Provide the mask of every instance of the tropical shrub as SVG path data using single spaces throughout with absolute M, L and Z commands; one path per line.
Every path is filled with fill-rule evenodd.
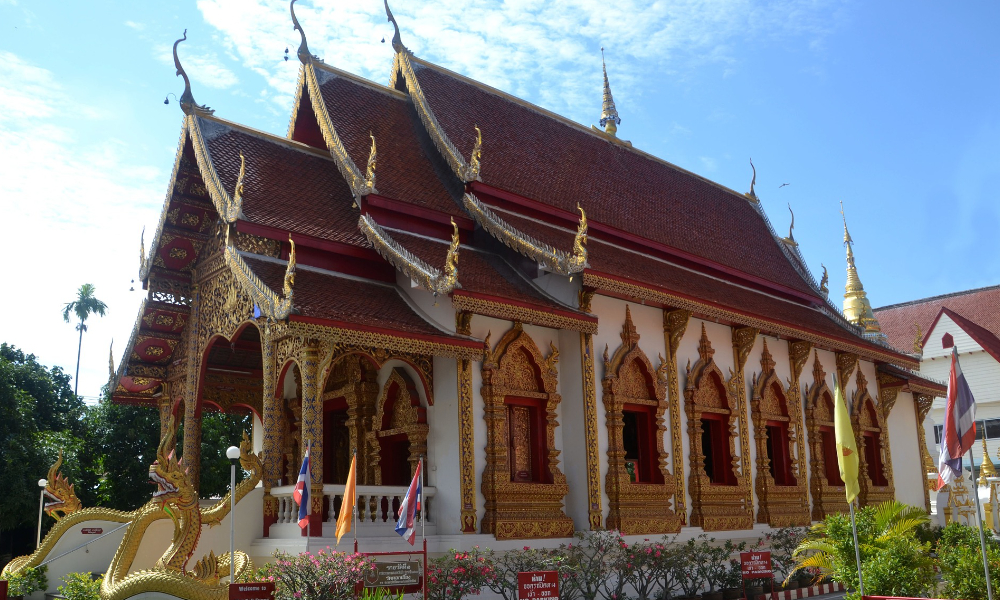
M 772 567 L 777 581 L 786 581 L 792 578 L 792 574 L 796 571 L 796 562 L 793 555 L 797 547 L 806 539 L 807 529 L 803 527 L 783 527 L 775 531 L 766 533 L 762 541 L 769 549 L 771 553 Z
M 688 540 L 682 547 L 677 575 L 678 585 L 684 597 L 695 597 L 705 584 L 705 573 L 702 569 L 702 565 L 709 560 L 707 550 L 707 535 L 701 534 L 697 538 Z
M 942 530 L 937 548 L 943 580 L 945 584 L 942 597 L 959 598 L 970 600 L 985 600 L 987 596 L 985 575 L 982 560 L 981 544 L 978 529 L 958 523 L 951 523 Z M 991 579 L 995 588 L 1000 582 L 1000 543 L 991 535 L 987 535 L 987 553 Z
M 79 572 L 75 573 L 70 573 L 61 578 L 66 584 L 58 587 L 59 593 L 65 596 L 66 600 L 100 600 L 100 589 L 103 578 L 103 574 L 95 579 L 90 573 Z
M 488 555 L 481 552 L 476 546 L 470 551 L 457 551 L 453 549 L 443 556 L 429 560 L 427 568 L 427 596 L 429 600 L 457 600 L 472 595 L 478 595 L 483 587 L 488 587 L 497 577 L 496 571 L 491 561 L 487 560 Z
M 43 566 L 38 567 L 26 568 L 19 571 L 15 574 L 7 576 L 9 597 L 26 596 L 37 591 L 44 591 L 48 589 L 47 566 Z
M 631 544 L 625 551 L 627 568 L 620 575 L 635 594 L 636 600 L 652 600 L 656 598 L 668 598 L 677 590 L 677 565 L 680 555 L 675 545 L 669 544 L 666 537 L 654 543 L 646 540 L 642 543 Z
M 612 576 L 618 555 L 621 551 L 623 542 L 618 532 L 602 531 L 589 531 L 575 533 L 576 542 L 568 544 L 561 544 L 554 554 L 562 558 L 556 564 L 560 580 L 560 596 L 562 600 L 595 600 L 598 596 L 606 597 L 605 583 Z
M 374 573 L 374 560 L 361 554 L 338 553 L 328 547 L 316 553 L 306 552 L 293 556 L 278 550 L 274 555 L 276 560 L 263 566 L 257 573 L 257 579 L 276 582 L 275 600 L 353 600 L 356 584 L 363 581 L 366 576 Z
M 517 600 L 518 584 L 517 577 L 520 572 L 556 570 L 556 559 L 552 552 L 542 549 L 533 549 L 525 545 L 522 550 L 514 550 L 502 553 L 497 553 L 487 548 L 484 559 L 486 564 L 494 570 L 494 577 L 486 581 L 486 586 L 493 592 L 498 594 L 505 600 Z
M 924 509 L 906 505 L 893 500 L 874 506 L 865 507 L 856 512 L 857 532 L 866 592 L 870 595 L 883 595 L 922 596 L 933 587 L 934 563 L 930 556 L 930 545 L 917 540 L 915 530 L 930 520 Z M 813 526 L 808 536 L 794 551 L 797 568 L 815 568 L 825 575 L 853 590 L 858 590 L 858 576 L 855 558 L 855 549 L 850 520 L 845 514 L 829 515 L 824 521 Z M 856 591 L 846 597 L 851 600 L 859 597 Z

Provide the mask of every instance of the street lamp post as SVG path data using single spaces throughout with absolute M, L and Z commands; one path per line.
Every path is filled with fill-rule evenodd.
M 237 463 L 240 457 L 240 449 L 235 446 L 230 446 L 226 451 L 226 455 L 231 464 L 231 475 L 230 498 L 231 503 L 230 512 L 230 579 L 230 583 L 234 582 L 235 566 L 235 510 L 236 500 L 235 496 L 236 474 L 236 469 Z
M 40 546 L 42 518 L 44 507 L 44 503 L 45 489 L 48 483 L 46 479 L 40 479 L 37 484 L 41 489 L 40 494 L 39 512 L 36 545 L 36 549 Z

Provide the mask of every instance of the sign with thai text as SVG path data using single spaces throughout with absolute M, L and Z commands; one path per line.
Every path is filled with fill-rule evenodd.
M 228 589 L 228 596 L 229 600 L 274 600 L 275 588 L 274 582 L 252 582 L 250 583 L 237 583 L 229 584 Z
M 522 572 L 518 573 L 518 600 L 533 600 L 546 599 L 550 598 L 555 599 L 559 598 L 558 583 L 558 573 L 555 571 L 540 571 L 536 572 Z
M 366 588 L 380 587 L 393 588 L 419 585 L 422 570 L 420 561 L 400 561 L 398 562 L 375 562 L 376 571 L 366 576 L 364 584 Z
M 103 533 L 103 528 L 91 528 L 85 527 L 80 530 L 81 534 L 88 535 L 98 535 Z
M 760 552 L 741 552 L 740 556 L 742 575 L 742 579 L 773 578 L 771 555 L 770 551 L 764 551 Z

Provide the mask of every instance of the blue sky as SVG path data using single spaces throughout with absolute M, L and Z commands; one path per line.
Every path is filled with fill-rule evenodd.
M 405 42 L 417 55 L 517 95 L 588 125 L 599 120 L 601 104 L 600 46 L 606 47 L 609 76 L 623 122 L 618 134 L 644 150 L 742 192 L 749 188 L 751 156 L 758 170 L 757 191 L 777 232 L 787 233 L 789 202 L 795 212 L 795 237 L 818 279 L 823 262 L 830 270 L 832 297 L 839 306 L 846 273 L 838 202 L 844 201 L 860 274 L 874 306 L 1000 283 L 1000 35 L 1000 4 L 985 2 L 827 2 L 823 0 L 725 1 L 560 1 L 396 0 L 391 3 Z M 189 39 L 180 50 L 198 101 L 213 107 L 219 116 L 282 135 L 286 130 L 298 64 L 294 56 L 298 41 L 282 0 L 207 0 L 164 3 L 0 0 L 0 234 L 9 252 L 0 262 L 2 338 L 73 372 L 77 334 L 58 314 L 80 283 L 93 282 L 111 314 L 92 322 L 85 339 L 80 392 L 94 397 L 107 378 L 108 346 L 114 337 L 116 363 L 130 333 L 142 291 L 128 292 L 138 269 L 139 235 L 145 225 L 151 238 L 163 200 L 182 119 L 175 101 L 164 107 L 165 94 L 183 89 L 170 60 L 170 46 L 186 27 Z M 302 0 L 298 12 L 314 52 L 333 65 L 385 84 L 390 73 L 392 30 L 378 0 Z

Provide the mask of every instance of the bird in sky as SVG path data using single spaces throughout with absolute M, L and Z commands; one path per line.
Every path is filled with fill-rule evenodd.
M 780 185 L 779 188 L 780 190 L 783 187 L 790 185 L 789 183 L 784 183 Z

